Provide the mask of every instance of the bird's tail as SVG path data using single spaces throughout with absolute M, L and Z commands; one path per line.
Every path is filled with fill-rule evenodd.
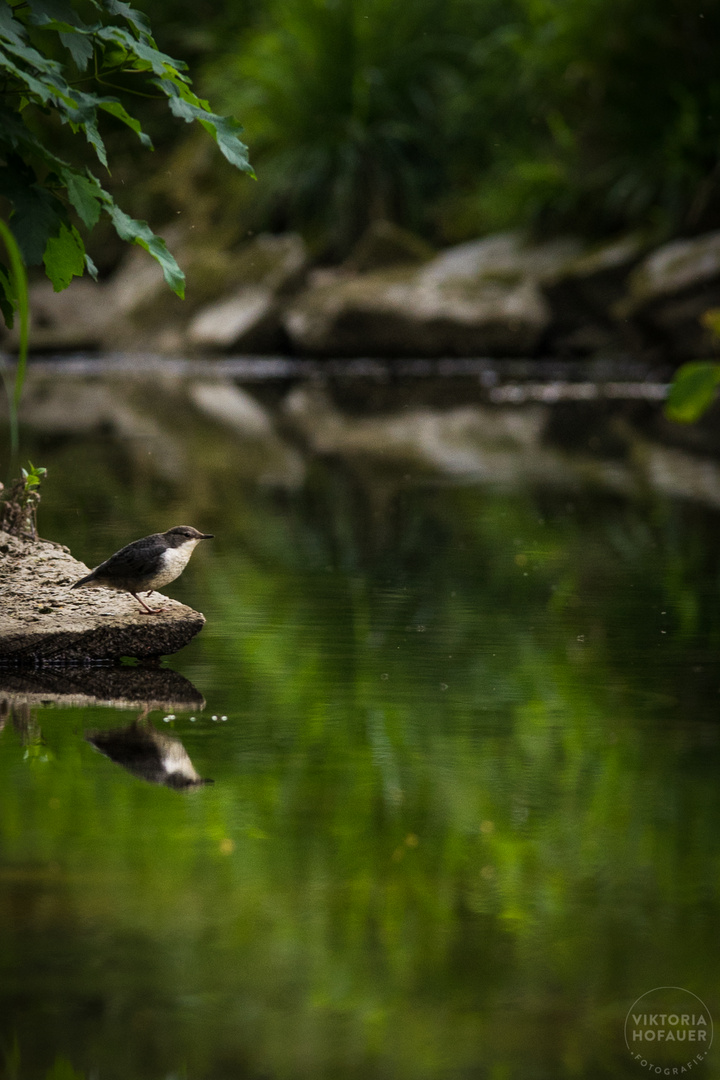
M 73 589 L 93 584 L 95 579 L 94 578 L 94 572 L 90 573 L 73 584 L 71 587 Z

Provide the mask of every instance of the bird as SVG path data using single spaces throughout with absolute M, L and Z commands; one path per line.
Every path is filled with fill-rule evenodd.
M 151 592 L 164 586 L 179 577 L 187 564 L 195 547 L 200 541 L 214 538 L 212 534 L 205 534 L 189 526 L 176 526 L 163 533 L 156 533 L 130 543 L 105 560 L 90 573 L 73 584 L 72 588 L 103 588 L 128 592 L 139 602 L 144 611 L 150 614 L 158 614 L 162 609 L 148 607 L 139 594 L 143 591 L 149 596 Z

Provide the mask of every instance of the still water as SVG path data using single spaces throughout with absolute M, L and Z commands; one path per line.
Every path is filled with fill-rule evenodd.
M 90 566 L 136 537 L 183 522 L 217 534 L 167 592 L 206 613 L 207 626 L 189 647 L 147 676 L 146 697 L 169 705 L 145 712 L 130 691 L 125 706 L 62 707 L 49 693 L 15 701 L 0 733 L 0 1072 L 9 1078 L 249 1080 L 624 1077 L 655 1075 L 627 1052 L 624 1024 L 632 1002 L 660 985 L 686 988 L 720 1018 L 720 568 L 717 512 L 651 495 L 632 500 L 587 489 L 568 493 L 521 485 L 511 490 L 315 459 L 292 491 L 254 484 L 210 430 L 191 473 L 164 477 L 108 438 L 30 440 L 30 457 L 50 470 L 39 518 L 41 535 L 66 543 Z M 127 741 L 129 729 L 148 747 L 183 747 L 197 775 L 215 782 L 174 790 L 135 759 L 115 760 L 87 739 Z M 720 1043 L 701 1061 L 697 1044 L 673 1065 L 704 1077 L 720 1076 Z

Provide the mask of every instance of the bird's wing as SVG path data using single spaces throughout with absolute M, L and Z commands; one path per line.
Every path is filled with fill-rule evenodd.
M 127 545 L 97 567 L 95 572 L 99 573 L 108 568 L 117 573 L 122 572 L 130 575 L 144 572 L 147 568 L 147 561 L 160 554 L 165 550 L 166 546 L 161 535 L 156 534 Z

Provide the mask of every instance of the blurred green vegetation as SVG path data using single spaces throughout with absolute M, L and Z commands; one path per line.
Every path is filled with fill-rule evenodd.
M 172 146 L 150 187 L 168 212 L 198 213 L 241 236 L 259 228 L 303 230 L 319 252 L 340 257 L 372 219 L 388 218 L 416 230 L 438 245 L 507 226 L 578 230 L 593 237 L 638 227 L 657 237 L 719 226 L 720 7 L 698 0 L 421 0 L 409 5 L 387 0 L 271 0 L 213 5 L 199 25 L 190 5 L 174 0 L 144 0 L 160 43 L 190 59 L 199 88 L 243 121 L 260 183 L 243 184 L 212 160 L 196 138 Z
M 706 413 L 715 400 L 720 379 L 720 364 L 712 361 L 696 361 L 686 363 L 679 368 L 674 377 L 665 406 L 665 413 L 668 418 L 678 423 L 694 423 Z M 720 309 L 712 308 L 705 312 L 702 322 L 716 339 L 720 341 Z

